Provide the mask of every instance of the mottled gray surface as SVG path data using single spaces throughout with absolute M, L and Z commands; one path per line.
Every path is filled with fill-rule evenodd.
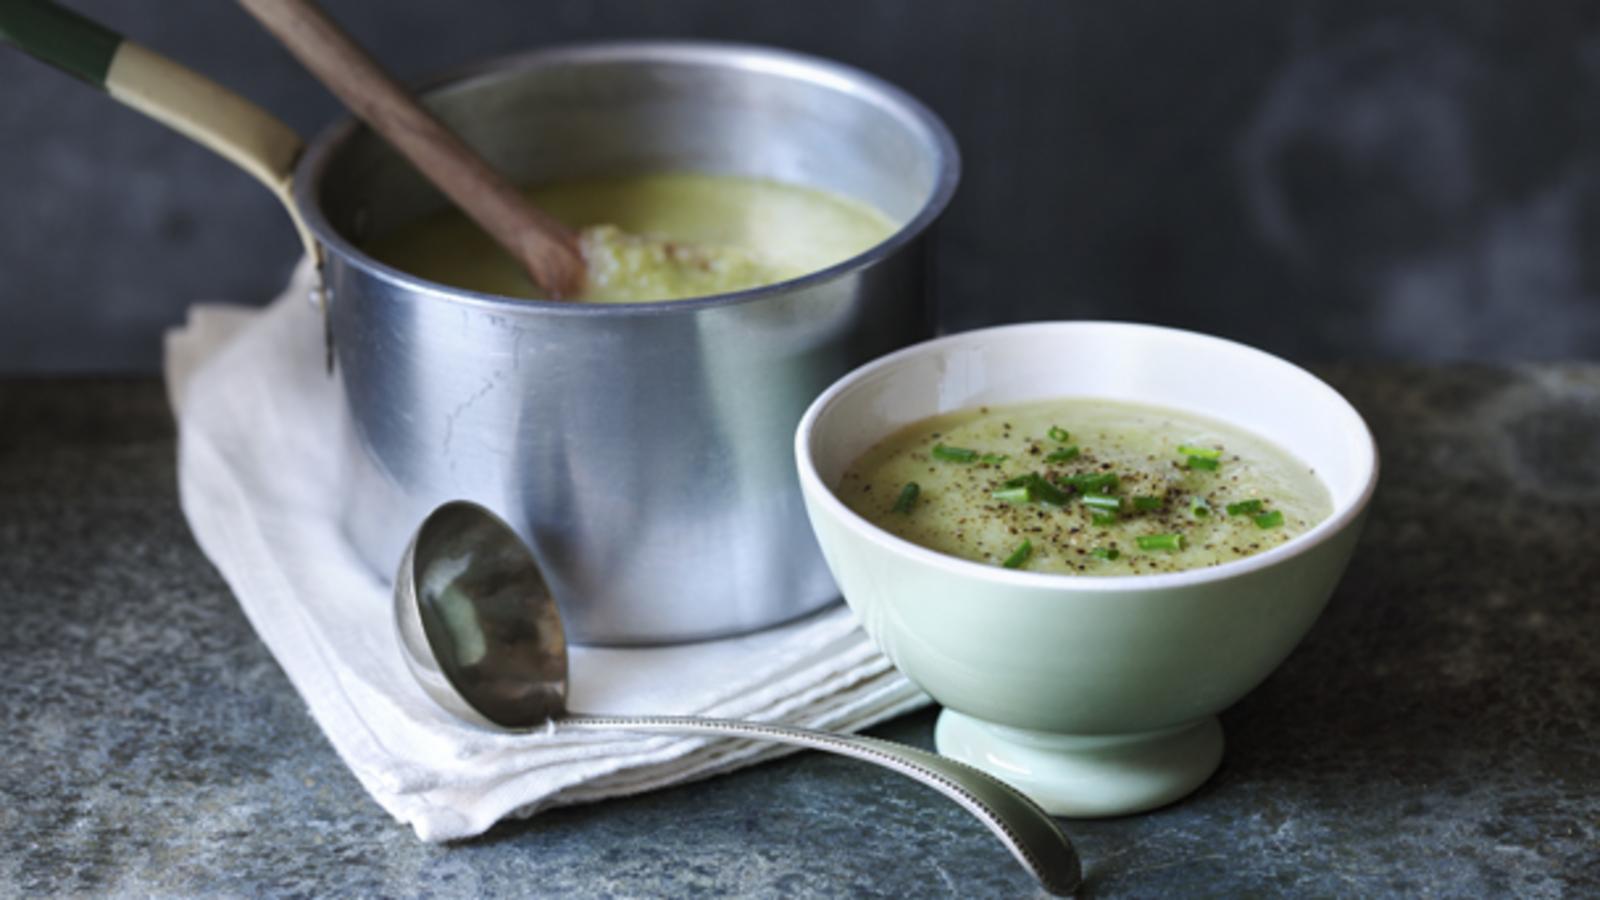
M 0 383 L 0 895 L 55 894 L 477 897 L 487 895 L 1021 896 L 1032 888 L 995 842 L 955 806 L 901 778 L 815 754 L 644 797 L 552 812 L 454 847 L 425 846 L 371 802 L 338 760 L 190 537 L 175 502 L 173 434 L 159 385 L 152 381 Z M 1358 366 L 1327 372 L 1369 418 L 1383 447 L 1385 474 L 1368 531 L 1348 576 L 1310 636 L 1275 675 L 1223 717 L 1230 747 L 1220 773 L 1187 801 L 1143 816 L 1067 824 L 1087 863 L 1086 896 L 1595 896 L 1600 890 L 1600 561 L 1592 546 L 1600 508 L 1600 366 L 1432 367 Z M 932 715 L 923 712 L 878 729 L 878 734 L 930 746 Z
M 1585 0 L 1246 0 L 1067 3 L 1051 0 L 830 0 L 761 4 L 727 0 L 549 0 L 540 3 L 328 0 L 336 14 L 403 77 L 418 78 L 479 58 L 565 41 L 644 36 L 694 37 L 771 43 L 852 62 L 906 86 L 948 120 L 966 154 L 966 179 L 944 229 L 941 305 L 953 329 L 1028 318 L 1125 317 L 1218 332 L 1299 358 L 1600 358 L 1600 7 Z M 196 299 L 267 300 L 297 251 L 288 223 L 264 190 L 208 153 L 21 55 L 0 51 L 0 165 L 8 175 L 0 211 L 0 371 L 155 371 L 160 330 Z M 336 105 L 233 4 L 201 0 L 71 0 L 72 4 L 255 98 L 307 134 L 334 118 Z

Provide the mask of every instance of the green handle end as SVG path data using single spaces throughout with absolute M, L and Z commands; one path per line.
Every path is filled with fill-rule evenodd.
M 25 52 L 98 87 L 104 87 L 107 72 L 122 40 L 120 35 L 74 12 L 47 0 L 0 0 L 0 41 L 12 43 Z

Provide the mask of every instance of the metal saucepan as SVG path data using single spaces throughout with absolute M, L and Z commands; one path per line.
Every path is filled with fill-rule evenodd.
M 365 240 L 444 206 L 445 201 L 372 133 L 350 121 L 332 127 L 304 149 L 293 132 L 253 105 L 192 72 L 49 3 L 4 6 L 0 35 L 107 89 L 113 96 L 221 152 L 282 197 L 318 266 L 333 356 L 347 399 L 344 528 L 374 571 L 392 572 L 416 523 L 444 501 L 472 500 L 503 516 L 535 549 L 575 642 L 659 644 L 756 630 L 819 609 L 838 596 L 804 516 L 792 459 L 791 432 L 810 399 L 846 370 L 931 333 L 927 233 L 956 188 L 960 159 L 947 129 L 917 101 L 874 77 L 843 65 L 773 49 L 679 42 L 620 43 L 548 49 L 478 66 L 426 90 L 424 101 L 506 175 L 522 183 L 642 170 L 688 169 L 771 178 L 824 188 L 868 201 L 904 225 L 890 239 L 851 260 L 805 277 L 756 290 L 667 304 L 581 305 L 503 298 L 431 283 L 380 263 L 361 250 Z

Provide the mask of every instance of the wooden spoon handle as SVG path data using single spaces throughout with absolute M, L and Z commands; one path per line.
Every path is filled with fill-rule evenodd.
M 395 81 L 311 0 L 239 0 L 288 50 L 352 111 L 396 148 L 460 208 L 523 265 L 533 279 L 554 299 L 573 298 L 582 292 L 587 272 L 574 234 L 559 221 L 529 204 L 520 192 Z

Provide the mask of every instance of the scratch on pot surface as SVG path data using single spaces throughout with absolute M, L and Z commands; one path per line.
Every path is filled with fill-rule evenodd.
M 486 377 L 478 389 L 446 416 L 442 451 L 448 460 L 450 452 L 456 421 L 465 411 L 485 396 L 492 390 L 499 380 L 500 373 L 497 369 L 491 376 Z

